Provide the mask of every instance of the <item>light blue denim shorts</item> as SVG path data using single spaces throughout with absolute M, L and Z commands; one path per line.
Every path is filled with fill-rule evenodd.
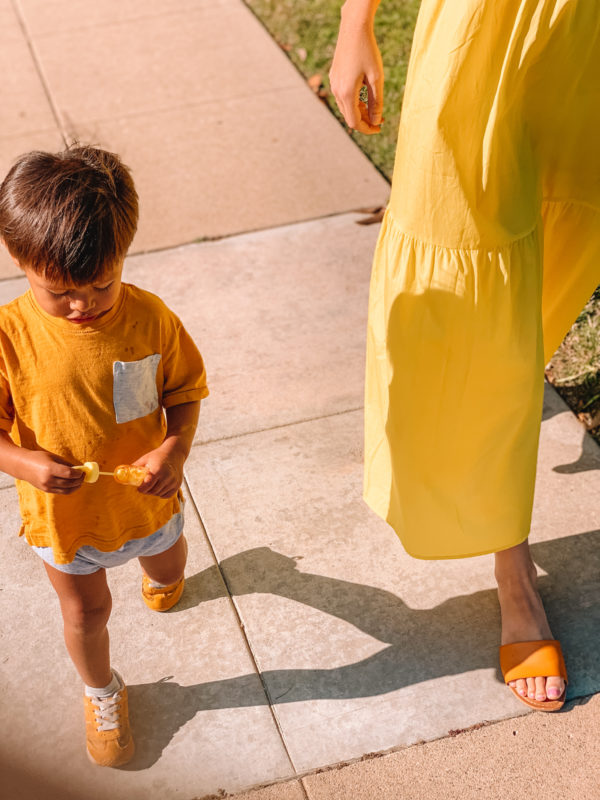
M 85 575 L 94 573 L 102 568 L 109 568 L 121 565 L 134 558 L 157 555 L 171 548 L 182 534 L 184 521 L 183 510 L 172 516 L 166 524 L 149 536 L 137 539 L 130 540 L 117 550 L 110 552 L 103 552 L 91 546 L 85 545 L 78 549 L 72 562 L 65 564 L 55 564 L 51 547 L 40 547 L 32 546 L 33 550 L 47 563 L 59 571 L 69 574 Z

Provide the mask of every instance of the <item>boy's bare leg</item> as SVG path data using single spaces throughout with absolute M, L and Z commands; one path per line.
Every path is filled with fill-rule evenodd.
M 529 543 L 526 541 L 517 546 L 495 554 L 495 575 L 497 581 L 502 620 L 502 644 L 553 638 L 540 596 L 536 587 L 537 580 L 536 569 L 530 554 Z M 521 694 L 540 701 L 557 699 L 563 693 L 564 681 L 559 677 L 537 678 L 524 679 L 509 683 Z
M 165 585 L 176 583 L 184 574 L 187 557 L 187 543 L 183 534 L 182 534 L 172 547 L 162 553 L 158 554 L 154 556 L 142 557 L 138 559 L 144 573 L 154 582 Z
M 65 643 L 70 656 L 80 676 L 86 685 L 93 687 L 105 687 L 111 682 L 112 676 L 110 665 L 109 638 L 107 624 L 112 609 L 112 600 L 106 579 L 106 571 L 102 569 L 89 575 L 73 575 L 61 572 L 48 564 L 44 564 L 51 583 L 59 598 L 64 626 Z

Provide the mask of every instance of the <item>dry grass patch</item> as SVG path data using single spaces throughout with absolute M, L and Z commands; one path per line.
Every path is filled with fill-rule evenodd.
M 600 286 L 587 304 L 554 356 L 547 368 L 546 373 L 548 379 L 585 425 L 600 445 Z

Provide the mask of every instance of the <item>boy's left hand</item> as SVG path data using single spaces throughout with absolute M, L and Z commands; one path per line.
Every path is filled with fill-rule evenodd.
M 164 498 L 169 498 L 175 495 L 183 480 L 183 469 L 185 461 L 189 453 L 197 423 L 200 407 L 200 400 L 181 404 L 166 408 L 167 429 L 164 441 L 159 447 L 147 453 L 134 462 L 135 466 L 145 467 L 150 473 L 138 489 L 141 493 L 154 495 Z
M 133 465 L 145 467 L 149 473 L 137 490 L 142 493 L 154 495 L 166 499 L 175 495 L 183 480 L 183 469 L 185 457 L 173 451 L 167 453 L 159 447 L 142 456 L 133 463 Z

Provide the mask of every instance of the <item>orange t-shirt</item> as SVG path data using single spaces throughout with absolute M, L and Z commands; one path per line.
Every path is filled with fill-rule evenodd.
M 155 295 L 125 283 L 113 308 L 96 322 L 79 327 L 62 318 L 50 316 L 39 307 L 30 291 L 0 309 L 0 429 L 7 431 L 15 443 L 30 450 L 47 450 L 74 465 L 97 460 L 102 471 L 112 471 L 119 463 L 131 463 L 163 442 L 166 429 L 163 408 L 200 400 L 208 395 L 204 365 L 196 346 L 176 315 Z M 42 492 L 25 481 L 16 480 L 23 523 L 21 531 L 32 546 L 52 546 L 55 564 L 70 563 L 79 547 L 87 544 L 106 552 L 116 550 L 127 541 L 152 534 L 180 510 L 179 496 L 167 499 L 139 493 L 135 487 L 119 485 L 107 475 L 69 495 Z

